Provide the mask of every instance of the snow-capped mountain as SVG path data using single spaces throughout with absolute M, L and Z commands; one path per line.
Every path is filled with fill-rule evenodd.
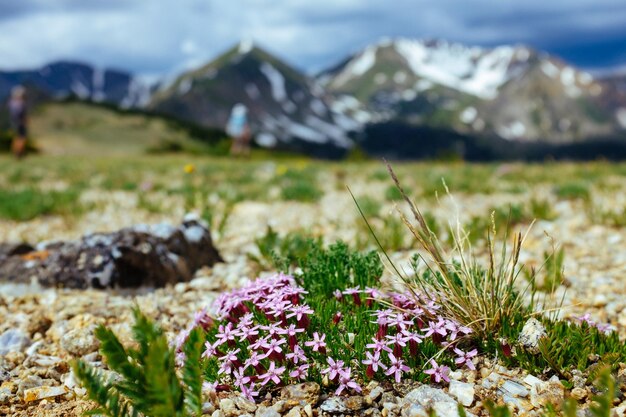
M 352 116 L 364 123 L 398 120 L 416 125 L 444 127 L 467 133 L 493 134 L 508 140 L 541 140 L 559 141 L 574 140 L 609 134 L 620 128 L 618 118 L 610 110 L 598 105 L 605 90 L 603 84 L 587 73 L 570 66 L 556 58 L 524 46 L 502 46 L 489 49 L 438 40 L 388 39 L 367 47 L 333 68 L 322 73 L 318 80 L 336 97 L 334 108 Z
M 359 125 L 344 115 L 331 111 L 327 95 L 317 82 L 253 44 L 243 42 L 202 67 L 182 74 L 173 81 L 160 87 L 153 96 L 148 107 L 152 110 L 170 115 L 205 126 L 224 128 L 232 108 L 237 102 L 246 105 L 249 111 L 249 120 L 257 142 L 260 146 L 305 150 L 331 146 L 342 152 L 351 147 L 352 143 L 347 134 Z
M 29 89 L 36 90 L 38 94 L 48 96 L 54 99 L 60 99 L 70 96 L 75 96 L 83 100 L 111 103 L 123 107 L 136 107 L 146 104 L 149 94 L 149 88 L 126 72 L 98 68 L 82 63 L 61 61 L 52 63 L 35 70 L 13 71 L 0 71 L 0 102 L 6 100 L 12 88 L 17 85 L 22 85 Z

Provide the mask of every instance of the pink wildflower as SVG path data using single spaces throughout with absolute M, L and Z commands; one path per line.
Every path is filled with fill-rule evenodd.
M 360 306 L 361 304 L 360 294 L 361 292 L 360 288 L 358 286 L 353 288 L 349 288 L 343 291 L 344 296 L 345 295 L 351 295 L 355 304 L 355 305 Z
M 297 364 L 301 361 L 302 362 L 306 362 L 307 360 L 304 350 L 297 345 L 295 345 L 293 351 L 293 353 L 290 353 L 286 354 L 286 358 L 290 360 L 295 364 Z
M 431 375 L 431 377 L 437 384 L 443 380 L 449 382 L 450 380 L 448 375 L 450 371 L 450 368 L 446 366 L 439 366 L 433 358 L 430 362 L 432 367 L 432 368 L 424 371 L 425 374 Z
M 312 341 L 307 341 L 305 342 L 305 346 L 312 347 L 312 350 L 316 352 L 325 353 L 326 351 L 326 344 L 325 342 L 326 334 L 319 335 L 318 332 L 314 332 Z
M 372 354 L 372 353 L 368 351 L 364 354 L 366 354 L 366 359 L 361 362 L 366 365 L 367 365 L 366 374 L 370 379 L 374 377 L 375 372 L 377 372 L 379 367 L 382 369 L 387 369 L 387 367 L 381 362 L 380 357 L 380 351 L 377 351 Z
M 336 391 L 335 390 L 335 395 L 340 395 L 344 389 L 351 389 L 359 393 L 361 392 L 361 388 L 351 377 L 351 369 L 348 367 L 341 372 L 339 376 L 339 385 Z
M 459 356 L 455 359 L 455 363 L 459 365 L 464 364 L 471 370 L 475 370 L 476 369 L 471 359 L 477 355 L 477 349 L 474 349 L 468 352 L 465 352 L 457 348 L 454 348 L 454 352 Z
M 274 361 L 272 361 L 266 373 L 262 375 L 259 375 L 259 378 L 262 379 L 260 383 L 264 386 L 270 381 L 272 381 L 276 384 L 280 384 L 281 380 L 280 381 L 280 376 L 285 372 L 285 366 L 277 368 L 276 369 L 276 365 Z
M 401 376 L 403 372 L 407 372 L 411 369 L 403 363 L 402 359 L 397 358 L 391 353 L 389 353 L 390 366 L 388 368 L 385 373 L 387 375 L 392 375 L 393 373 L 396 383 L 399 383 L 401 380 Z
M 344 362 L 340 360 L 335 361 L 333 358 L 329 357 L 327 359 L 329 366 L 321 371 L 321 374 L 328 374 L 329 380 L 334 380 L 342 369 L 344 365 Z
M 295 379 L 300 379 L 298 380 L 304 379 L 307 377 L 308 373 L 308 369 L 310 365 L 306 364 L 305 364 L 296 368 L 290 372 L 289 376 Z
M 373 343 L 368 344 L 367 343 L 366 348 L 372 349 L 376 352 L 380 352 L 383 350 L 391 353 L 392 351 L 385 343 L 384 341 L 373 338 L 372 339 Z

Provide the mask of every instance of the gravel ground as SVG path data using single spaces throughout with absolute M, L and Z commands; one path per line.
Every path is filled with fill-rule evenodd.
M 214 233 L 214 241 L 227 262 L 199 271 L 191 282 L 157 290 L 143 289 L 131 291 L 80 291 L 0 284 L 0 335 L 12 330 L 14 348 L 2 356 L 2 341 L 0 336 L 0 415 L 25 416 L 78 416 L 92 405 L 82 399 L 84 392 L 73 380 L 68 364 L 72 358 L 81 357 L 97 365 L 100 360 L 93 332 L 94 326 L 103 323 L 111 327 L 125 343 L 130 341 L 131 306 L 136 302 L 147 315 L 157 320 L 171 337 L 188 324 L 195 311 L 211 303 L 220 291 L 240 285 L 260 272 L 258 266 L 248 260 L 247 253 L 255 251 L 254 238 L 264 234 L 269 224 L 280 233 L 302 230 L 323 236 L 328 243 L 340 238 L 350 242 L 356 238 L 358 214 L 348 193 L 329 186 L 323 198 L 316 204 L 284 202 L 263 203 L 247 201 L 236 204 L 221 235 Z M 370 384 L 359 397 L 327 398 L 314 386 L 301 387 L 307 400 L 301 400 L 298 393 L 286 392 L 259 405 L 250 404 L 239 398 L 222 398 L 206 405 L 206 413 L 218 417 L 246 414 L 264 417 L 286 415 L 291 417 L 333 414 L 359 414 L 369 416 L 420 416 L 424 407 L 434 406 L 442 416 L 455 415 L 456 403 L 461 402 L 474 415 L 482 414 L 481 399 L 499 398 L 518 407 L 518 415 L 532 415 L 547 400 L 563 397 L 563 388 L 559 381 L 541 381 L 518 370 L 505 369 L 483 357 L 476 372 L 453 372 L 454 383 L 448 388 Z M 567 285 L 562 315 L 566 317 L 589 312 L 595 320 L 612 324 L 622 337 L 626 337 L 626 229 L 591 224 L 581 202 L 565 200 L 553 203 L 558 216 L 554 221 L 539 221 L 531 228 L 521 259 L 530 265 L 541 266 L 544 251 L 549 250 L 554 241 L 565 248 L 564 269 Z M 46 217 L 23 223 L 0 221 L 0 235 L 6 241 L 26 240 L 32 242 L 55 239 L 73 239 L 89 231 L 109 231 L 139 223 L 169 222 L 177 225 L 184 213 L 176 208 L 167 214 L 150 214 L 138 209 L 135 194 L 117 191 L 82 197 L 100 200 L 99 208 L 72 222 L 63 217 Z M 446 197 L 440 203 L 426 201 L 419 204 L 443 222 L 455 219 L 457 206 L 463 220 L 474 214 L 483 214 L 491 207 L 529 199 L 528 194 L 457 195 L 455 203 Z M 355 194 L 382 195 L 382 186 L 356 185 L 352 188 Z M 590 395 L 590 388 L 583 385 L 571 393 L 583 403 Z M 407 259 L 407 252 L 397 252 L 391 257 L 401 263 Z M 393 215 L 393 205 L 387 202 L 382 210 Z M 547 195 L 546 190 L 534 189 L 531 195 Z M 625 415 L 626 406 L 624 402 L 615 409 Z M 601 197 L 617 199 L 619 195 Z

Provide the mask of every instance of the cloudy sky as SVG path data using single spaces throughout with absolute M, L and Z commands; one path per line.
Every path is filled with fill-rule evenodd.
M 0 0 L 0 69 L 35 67 L 57 59 L 76 59 L 153 76 L 172 73 L 186 67 L 198 65 L 215 56 L 242 39 L 250 39 L 298 67 L 312 73 L 337 62 L 347 55 L 383 37 L 441 38 L 473 45 L 489 46 L 507 43 L 523 43 L 558 55 L 578 66 L 590 69 L 626 67 L 626 0 L 284 0 L 136 0 Z

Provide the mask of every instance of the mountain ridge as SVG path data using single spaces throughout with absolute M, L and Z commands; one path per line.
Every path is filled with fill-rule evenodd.
M 15 83 L 25 83 L 53 99 L 75 96 L 88 101 L 102 101 L 124 108 L 138 108 L 163 114 L 206 127 L 223 128 L 233 104 L 242 103 L 249 108 L 250 122 L 257 143 L 263 147 L 292 150 L 319 155 L 344 155 L 353 147 L 377 142 L 390 143 L 385 136 L 371 137 L 375 133 L 386 129 L 367 129 L 378 124 L 399 123 L 409 126 L 431 128 L 435 131 L 482 137 L 497 137 L 506 141 L 570 143 L 597 137 L 620 136 L 626 132 L 626 77 L 618 74 L 598 78 L 556 57 L 522 44 L 485 48 L 437 39 L 385 38 L 363 48 L 316 75 L 308 75 L 256 44 L 247 41 L 241 42 L 204 64 L 149 86 L 130 74 L 117 70 L 94 68 L 85 63 L 62 60 L 31 71 L 0 71 L 0 100 L 4 100 Z

